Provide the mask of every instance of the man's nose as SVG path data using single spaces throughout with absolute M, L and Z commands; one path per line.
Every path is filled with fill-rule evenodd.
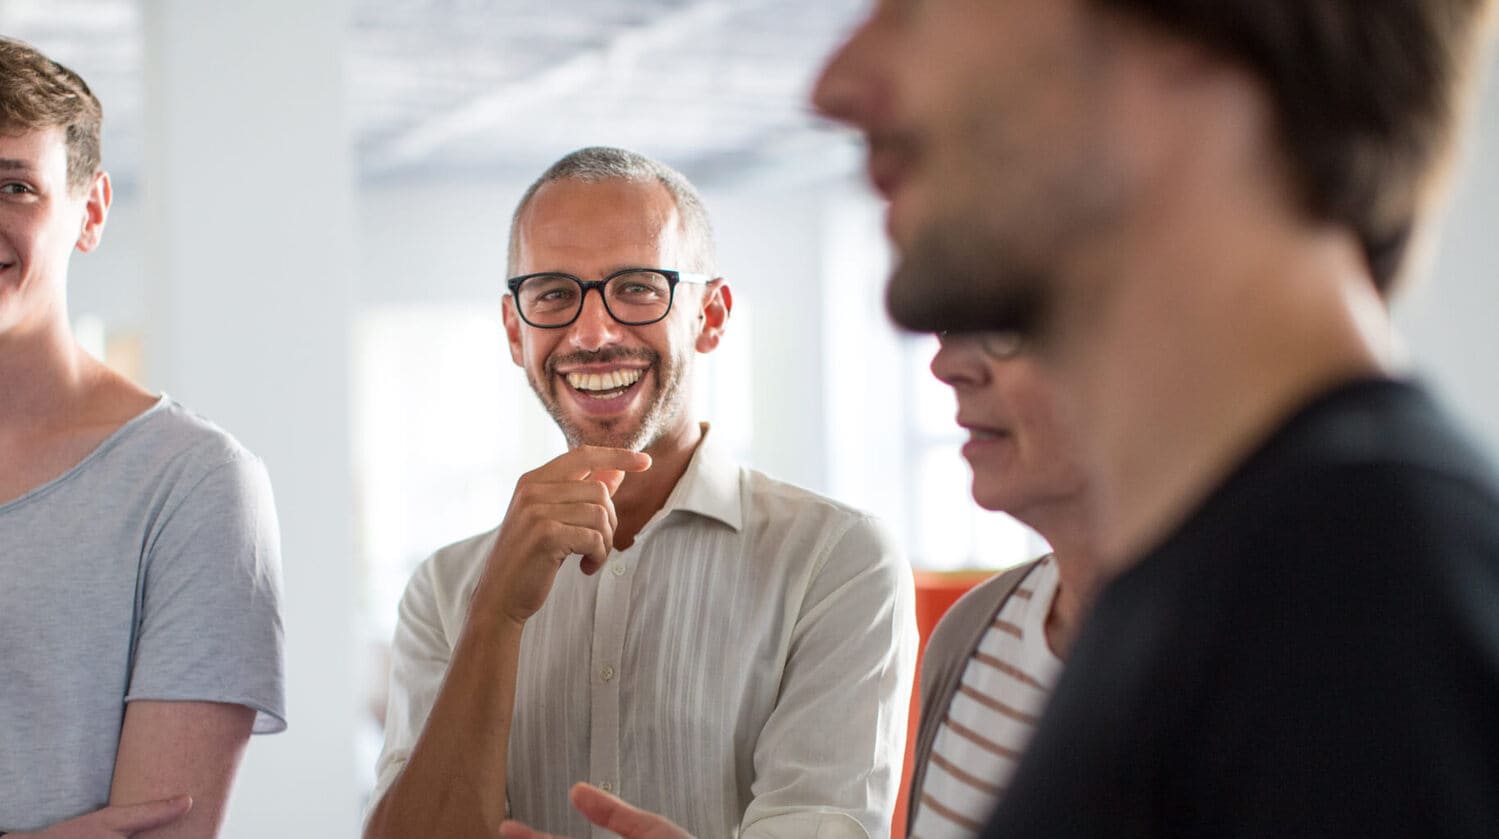
M 871 42 L 879 42 L 879 22 L 873 14 L 832 55 L 816 80 L 811 97 L 814 108 L 824 116 L 843 122 L 861 125 L 868 120 L 871 112 L 876 107 L 880 85 L 874 72 Z
M 610 314 L 605 306 L 602 289 L 590 289 L 583 297 L 581 310 L 577 318 L 569 328 L 569 341 L 577 349 L 593 353 L 606 346 L 619 342 L 621 335 L 621 326 Z

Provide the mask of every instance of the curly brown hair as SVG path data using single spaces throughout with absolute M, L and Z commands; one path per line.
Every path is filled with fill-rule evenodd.
M 81 77 L 70 69 L 50 59 L 26 43 L 0 36 L 0 131 L 10 134 L 61 127 L 64 131 L 67 154 L 68 187 L 76 192 L 87 188 L 100 168 L 101 152 L 102 106 Z

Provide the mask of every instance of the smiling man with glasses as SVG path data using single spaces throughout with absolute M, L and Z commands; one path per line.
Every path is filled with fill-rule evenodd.
M 864 514 L 735 464 L 688 412 L 696 354 L 713 351 L 722 339 L 734 298 L 716 271 L 709 220 L 695 189 L 677 172 L 631 152 L 591 147 L 566 156 L 523 196 L 512 225 L 504 317 L 511 353 L 567 440 L 568 451 L 521 478 L 499 528 L 440 550 L 415 573 L 403 601 L 394 646 L 391 705 L 366 837 L 494 835 L 508 811 L 535 826 L 569 836 L 604 835 L 569 806 L 568 787 L 582 780 L 629 797 L 703 836 L 861 837 L 886 833 L 898 786 L 916 649 L 911 575 L 884 530 Z

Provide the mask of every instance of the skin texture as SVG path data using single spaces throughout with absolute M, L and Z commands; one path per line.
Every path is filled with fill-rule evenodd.
M 66 153 L 60 128 L 0 137 L 0 383 L 8 397 L 0 405 L 0 460 L 8 465 L 0 474 L 0 502 L 10 501 L 67 471 L 121 424 L 150 406 L 152 397 L 111 372 L 81 351 L 73 340 L 67 318 L 65 288 L 67 265 L 72 251 L 90 252 L 100 242 L 111 198 L 108 177 L 99 173 L 86 192 L 74 193 L 67 188 Z
M 875 5 L 868 20 L 831 59 L 816 87 L 815 102 L 822 111 L 863 131 L 870 144 L 870 177 L 890 202 L 889 227 L 902 261 L 889 287 L 890 312 L 904 325 L 934 330 L 1013 329 L 1021 332 L 1054 375 L 1060 399 L 1077 422 L 1082 461 L 1096 499 L 1095 534 L 1104 562 L 1117 570 L 1173 529 L 1249 450 L 1307 398 L 1336 382 L 1388 370 L 1389 324 L 1352 231 L 1307 220 L 1278 147 L 1272 110 L 1263 87 L 1249 73 L 1195 46 L 1077 0 L 893 0 Z
M 700 320 L 671 316 L 659 323 L 642 326 L 622 326 L 607 313 L 597 293 L 590 293 L 578 320 L 565 329 L 535 329 L 523 323 L 516 314 L 512 297 L 504 298 L 504 318 L 513 360 L 524 369 L 533 389 L 573 447 L 587 443 L 636 450 L 676 446 L 696 430 L 683 409 L 692 395 L 685 375 L 694 353 L 710 351 L 718 336 L 714 333 L 696 334 Z M 574 275 L 595 280 L 624 267 L 676 267 L 691 255 L 680 231 L 680 218 L 668 191 L 662 185 L 612 181 L 593 183 L 562 179 L 544 184 L 533 197 L 518 229 L 522 274 L 527 264 L 575 265 Z M 645 376 L 622 405 L 608 410 L 583 410 L 600 406 L 575 397 L 562 372 L 604 373 L 622 369 L 645 369 Z M 677 288 L 673 311 L 728 298 L 727 286 L 718 280 L 706 291 L 686 283 Z
M 831 59 L 815 90 L 814 102 L 824 113 L 859 125 L 869 140 L 869 178 L 889 202 L 887 227 L 901 255 L 886 297 L 896 323 L 915 330 L 998 329 L 1031 332 L 1049 304 L 1048 289 L 1056 261 L 1069 252 L 1080 235 L 1117 215 L 1128 198 L 1127 172 L 1108 129 L 1114 91 L 1109 73 L 1117 60 L 1109 26 L 1084 13 L 1078 3 L 1037 0 L 997 3 L 980 0 L 889 0 L 876 4 L 869 18 Z
M 184 795 L 170 799 L 150 801 L 142 804 L 110 806 L 95 812 L 61 823 L 39 833 L 10 833 L 6 835 L 20 839 L 123 839 L 140 835 L 157 828 L 166 829 L 182 820 L 191 810 L 194 801 L 188 796 Z
M 1090 536 L 1088 485 L 1077 455 L 1072 425 L 1062 414 L 1053 385 L 1045 369 L 1012 334 L 944 335 L 930 365 L 934 376 L 952 388 L 958 405 L 957 424 L 970 433 L 961 453 L 972 469 L 972 495 L 982 508 L 1007 513 L 1036 530 L 1051 544 L 1059 573 L 1059 586 L 1045 624 L 1049 646 L 1059 656 L 1064 656 L 1097 589 L 1098 561 Z
M 168 826 L 133 834 L 144 839 L 218 835 L 234 777 L 250 736 L 256 712 L 245 706 L 205 702 L 154 702 L 136 701 L 127 706 L 110 802 L 142 802 L 157 799 L 172 790 L 187 790 L 194 807 L 180 820 Z
M 108 175 L 97 173 L 84 190 L 67 188 L 66 152 L 61 128 L 0 134 L 0 394 L 0 463 L 0 503 L 13 500 L 68 471 L 114 431 L 152 405 L 155 397 L 87 355 L 72 337 L 66 311 L 66 272 L 72 250 L 87 252 L 99 245 L 112 196 Z M 56 839 L 211 837 L 217 834 L 228 793 L 250 731 L 253 712 L 243 707 L 210 703 L 140 701 L 127 707 L 109 807 L 31 835 Z
M 716 348 L 733 304 L 730 289 L 720 278 L 704 288 L 681 285 L 666 320 L 643 326 L 624 326 L 611 319 L 598 294 L 589 293 L 577 321 L 562 329 L 537 329 L 521 321 L 507 296 L 503 314 L 513 360 L 524 370 L 536 394 L 566 434 L 571 450 L 520 478 L 481 577 L 437 700 L 405 768 L 371 813 L 366 838 L 421 835 L 492 836 L 503 820 L 509 741 L 522 631 L 526 621 L 542 606 L 567 555 L 580 553 L 583 573 L 594 573 L 613 548 L 626 548 L 675 487 L 703 433 L 687 414 L 694 356 Z M 556 271 L 594 280 L 625 267 L 677 268 L 686 251 L 674 202 L 659 183 L 563 181 L 550 182 L 536 192 L 518 229 L 520 273 Z M 566 379 L 567 373 L 610 373 L 640 369 L 642 376 L 620 396 L 600 401 L 579 393 Z
M 943 336 L 929 367 L 937 379 L 952 388 L 957 401 L 956 423 L 970 435 L 961 453 L 972 469 L 972 497 L 985 509 L 1007 512 L 1022 520 L 1047 520 L 1047 507 L 1074 504 L 1084 491 L 1085 481 L 1053 390 L 1041 365 L 1020 346 L 1000 347 L 1002 354 L 990 350 L 983 334 Z

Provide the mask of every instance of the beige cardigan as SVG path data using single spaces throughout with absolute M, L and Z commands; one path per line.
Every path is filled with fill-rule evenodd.
M 1044 557 L 1001 572 L 973 588 L 950 607 L 934 629 L 925 646 L 920 673 L 921 713 L 907 811 L 907 835 L 913 827 L 928 761 L 938 731 L 961 681 L 964 668 L 1003 606 L 1022 580 Z

